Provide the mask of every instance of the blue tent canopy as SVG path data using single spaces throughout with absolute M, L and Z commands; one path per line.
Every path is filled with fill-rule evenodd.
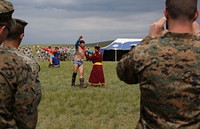
M 132 46 L 136 46 L 141 42 L 139 41 L 132 41 L 130 42 L 125 42 L 122 46 L 122 50 L 130 50 Z
M 112 42 L 112 43 L 105 47 L 101 48 L 100 52 L 103 53 L 104 59 L 104 60 L 115 60 L 115 61 L 120 59 L 122 55 L 128 52 L 133 46 L 137 46 L 140 42 L 143 39 L 116 39 L 116 40 Z M 114 56 L 114 59 L 113 58 Z
M 121 49 L 122 48 L 122 44 L 119 42 L 113 42 L 113 43 L 105 48 L 101 48 L 106 50 L 117 49 Z

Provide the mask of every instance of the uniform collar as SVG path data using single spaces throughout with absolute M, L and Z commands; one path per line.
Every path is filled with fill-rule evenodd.
M 183 38 L 187 39 L 188 37 L 188 39 L 195 38 L 195 35 L 194 35 L 190 33 L 176 33 L 172 32 L 168 32 L 163 36 L 166 37 L 172 37 L 179 38 Z

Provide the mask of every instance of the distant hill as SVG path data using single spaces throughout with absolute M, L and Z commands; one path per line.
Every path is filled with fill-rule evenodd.
M 98 45 L 98 46 L 103 47 L 107 46 L 108 45 L 114 41 L 115 40 L 110 40 L 112 41 L 106 41 L 94 43 L 89 43 L 85 45 L 88 47 L 94 47 Z
M 32 44 L 30 45 L 20 45 L 21 47 L 32 46 L 37 46 L 38 45 L 44 47 L 48 47 L 50 45 L 53 47 L 57 47 L 55 46 L 59 47 L 62 46 L 60 47 L 74 46 L 74 44 Z M 86 47 L 94 47 L 98 45 L 98 46 L 103 47 L 107 46 L 108 45 L 114 41 L 115 40 L 111 40 L 109 41 L 105 41 L 94 43 L 86 43 Z

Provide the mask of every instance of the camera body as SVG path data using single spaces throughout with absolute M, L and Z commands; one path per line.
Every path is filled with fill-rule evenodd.
M 168 21 L 166 21 L 165 25 L 165 29 L 168 30 Z

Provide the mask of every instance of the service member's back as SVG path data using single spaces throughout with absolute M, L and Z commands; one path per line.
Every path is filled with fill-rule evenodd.
M 200 33 L 200 27 L 194 29 L 194 21 L 198 18 L 197 0 L 166 0 L 166 7 L 164 11 L 165 16 L 152 24 L 150 30 L 149 35 L 144 40 L 121 59 L 117 65 L 117 72 L 119 79 L 129 84 L 135 84 L 139 83 L 141 92 L 140 118 L 137 126 L 135 127 L 138 129 L 200 129 L 200 63 L 200 41 L 196 34 Z M 167 22 L 169 27 L 167 31 L 163 29 L 166 22 Z M 194 30 L 199 30 L 199 31 L 194 34 Z
M 18 57 L 17 55 L 12 53 L 1 47 L 0 48 L 0 129 L 34 129 L 36 128 L 37 118 L 37 106 L 38 104 L 36 96 L 32 82 L 32 78 L 31 76 L 32 74 L 31 69 L 27 64 L 23 63 L 22 58 Z M 12 18 L 12 14 L 14 10 L 12 5 L 13 4 L 4 0 L 0 0 L 0 45 L 5 39 L 10 29 L 14 23 Z

